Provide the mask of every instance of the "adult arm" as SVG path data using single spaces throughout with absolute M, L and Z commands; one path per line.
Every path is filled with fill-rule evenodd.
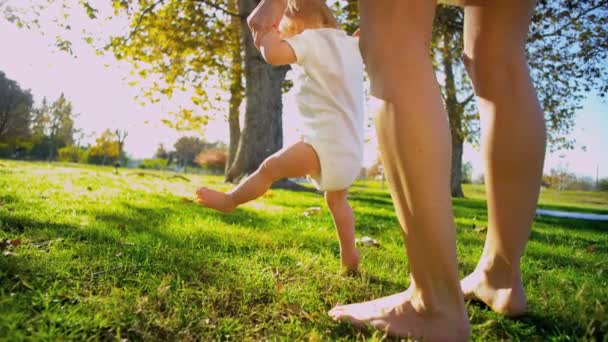
M 288 0 L 262 0 L 259 4 L 249 16 L 247 20 L 249 26 L 252 32 L 256 46 L 259 47 L 262 38 L 266 32 L 272 30 L 273 26 L 279 23 L 284 14 L 288 4 Z

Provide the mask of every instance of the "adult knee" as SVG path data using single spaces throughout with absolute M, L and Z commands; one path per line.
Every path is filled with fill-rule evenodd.
M 474 87 L 476 94 L 481 97 L 491 96 L 497 92 L 502 92 L 506 91 L 517 82 L 519 77 L 528 77 L 528 71 L 525 56 L 523 49 L 516 48 L 510 49 L 506 47 L 500 48 L 487 48 L 482 46 L 473 48 L 472 53 L 465 53 L 463 56 L 463 62 Z

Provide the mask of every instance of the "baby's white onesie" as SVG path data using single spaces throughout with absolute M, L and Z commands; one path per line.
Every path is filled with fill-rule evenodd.
M 296 102 L 302 121 L 302 140 L 313 147 L 319 157 L 321 168 L 320 178 L 310 179 L 316 188 L 323 191 L 336 191 L 348 188 L 361 172 L 363 156 L 364 89 L 363 91 L 364 67 L 358 44 L 358 39 L 348 36 L 344 31 L 335 29 L 309 29 L 286 40 L 294 51 L 297 58 L 297 64 L 293 66 L 298 75 L 296 83 Z

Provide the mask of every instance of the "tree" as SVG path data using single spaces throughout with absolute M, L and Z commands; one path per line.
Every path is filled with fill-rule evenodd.
M 52 147 L 52 143 L 49 137 L 49 130 L 51 117 L 50 112 L 50 106 L 46 97 L 44 97 L 40 107 L 34 108 L 33 112 L 32 131 L 33 146 L 30 155 L 35 159 L 48 159 L 49 151 Z
M 119 156 L 119 144 L 114 133 L 111 130 L 107 129 L 96 139 L 96 144 L 90 148 L 88 158 L 90 163 L 97 164 L 105 165 L 114 164 L 118 160 Z
M 228 157 L 224 149 L 216 148 L 212 148 L 201 152 L 196 156 L 195 161 L 200 167 L 210 170 L 215 171 L 222 171 L 225 169 Z
M 129 15 L 132 30 L 122 35 L 111 37 L 107 46 L 117 58 L 129 61 L 138 71 L 139 77 L 159 77 L 163 82 L 156 82 L 142 93 L 151 101 L 156 103 L 163 96 L 169 98 L 177 91 L 193 93 L 192 102 L 196 109 L 182 108 L 172 120 L 164 120 L 167 125 L 179 129 L 191 130 L 204 125 L 217 107 L 209 95 L 209 81 L 218 83 L 220 89 L 228 89 L 230 93 L 228 116 L 230 131 L 230 145 L 226 181 L 235 181 L 255 170 L 264 159 L 282 147 L 282 129 L 281 125 L 282 97 L 281 88 L 287 68 L 275 67 L 266 64 L 253 44 L 245 19 L 257 4 L 257 0 L 221 0 L 213 1 L 143 0 L 136 3 L 112 0 L 116 12 Z M 239 126 L 239 110 L 245 90 L 247 100 L 243 132 Z M 81 1 L 91 18 L 97 18 L 96 11 L 89 2 Z M 243 87 L 243 75 L 248 86 Z
M 467 162 L 462 165 L 462 183 L 465 184 L 469 184 L 473 182 L 473 166 L 471 162 Z
M 160 159 L 169 159 L 170 154 L 165 148 L 163 144 L 161 142 L 158 147 L 155 153 L 154 157 Z
M 86 150 L 74 145 L 70 145 L 59 149 L 57 153 L 57 160 L 61 162 L 71 162 L 73 163 L 86 162 L 87 154 Z
M 232 61 L 230 71 L 230 96 L 228 120 L 229 126 L 229 144 L 228 157 L 225 166 L 225 174 L 227 175 L 236 157 L 240 139 L 241 131 L 239 117 L 240 119 L 240 108 L 244 95 L 243 76 L 243 61 L 241 47 L 242 35 L 242 21 L 241 17 L 232 15 L 231 18 L 231 28 L 236 44 L 231 44 L 230 46 Z M 236 2 L 232 0 L 230 10 L 234 11 Z
M 114 133 L 118 144 L 119 152 L 119 158 L 117 158 L 121 161 L 125 161 L 126 157 L 124 153 L 124 144 L 126 139 L 128 135 L 128 133 L 126 130 L 116 129 L 115 128 Z
M 73 112 L 71 102 L 67 100 L 63 93 L 62 93 L 58 99 L 51 105 L 50 118 L 50 131 L 49 135 L 52 147 L 49 151 L 48 159 L 51 160 L 55 158 L 57 150 L 62 147 L 74 144 L 74 135 L 75 131 L 74 122 L 75 116 Z
M 41 144 L 47 149 L 45 155 L 48 160 L 55 159 L 58 149 L 74 144 L 74 135 L 77 131 L 74 126 L 74 120 L 76 116 L 73 111 L 71 102 L 62 93 L 57 100 L 53 102 L 50 106 L 44 100 L 42 107 L 37 110 L 34 119 L 33 131 L 37 134 L 42 134 L 41 140 L 37 142 Z M 38 151 L 37 153 L 44 153 L 44 151 Z
M 608 178 L 603 178 L 599 180 L 596 187 L 597 189 L 597 191 L 604 191 L 608 192 Z
M 6 77 L 4 73 L 0 71 L 0 142 L 12 142 L 18 139 L 28 139 L 30 136 L 30 128 L 31 114 L 33 102 L 32 95 L 29 90 L 25 90 L 21 89 L 18 83 Z
M 242 32 L 244 32 L 243 42 L 245 54 L 246 106 L 244 125 L 236 155 L 226 177 L 227 182 L 235 182 L 256 170 L 265 158 L 279 150 L 283 146 L 282 125 L 282 85 L 288 68 L 271 66 L 264 61 L 259 51 L 255 48 L 251 33 L 244 18 L 241 22 Z M 257 1 L 249 0 L 239 0 L 240 13 L 250 14 L 257 5 Z
M 174 145 L 175 152 L 175 156 L 177 160 L 177 163 L 183 166 L 194 166 L 196 156 L 202 151 L 206 149 L 209 145 L 205 143 L 197 137 L 183 137 L 178 139 Z

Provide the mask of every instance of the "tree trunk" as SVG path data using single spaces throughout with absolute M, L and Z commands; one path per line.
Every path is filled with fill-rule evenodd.
M 464 136 L 462 127 L 462 123 L 464 111 L 464 107 L 458 101 L 456 94 L 457 93 L 455 81 L 453 62 L 454 55 L 451 42 L 453 35 L 447 31 L 443 36 L 442 57 L 441 55 L 445 78 L 445 101 L 446 109 L 448 114 L 451 134 L 452 146 L 451 177 L 450 188 L 453 197 L 464 197 L 461 184 L 462 176 L 462 167 L 463 145 Z
M 226 176 L 226 181 L 235 182 L 255 171 L 264 159 L 280 149 L 283 143 L 282 128 L 282 95 L 281 86 L 284 80 L 288 67 L 274 67 L 266 63 L 254 45 L 252 36 L 244 18 L 241 22 L 245 55 L 246 106 L 244 126 L 233 163 Z M 246 15 L 254 9 L 258 2 L 254 0 L 239 0 L 239 12 Z
M 232 53 L 232 60 L 230 92 L 229 114 L 228 118 L 230 135 L 228 157 L 225 168 L 226 177 L 236 157 L 241 131 L 239 119 L 240 117 L 240 108 L 243 98 L 244 87 L 242 82 L 243 72 L 243 61 L 241 53 L 241 18 L 232 16 L 231 21 L 231 25 L 233 26 L 234 38 L 237 44 L 232 44 L 233 48 Z M 233 7 L 231 10 L 235 10 Z M 234 4 L 234 2 L 229 3 Z
M 463 141 L 460 139 L 454 139 L 453 135 L 452 142 L 452 157 L 451 180 L 451 193 L 453 197 L 458 197 L 462 198 L 464 195 L 461 184 L 462 184 L 462 167 L 463 145 Z

